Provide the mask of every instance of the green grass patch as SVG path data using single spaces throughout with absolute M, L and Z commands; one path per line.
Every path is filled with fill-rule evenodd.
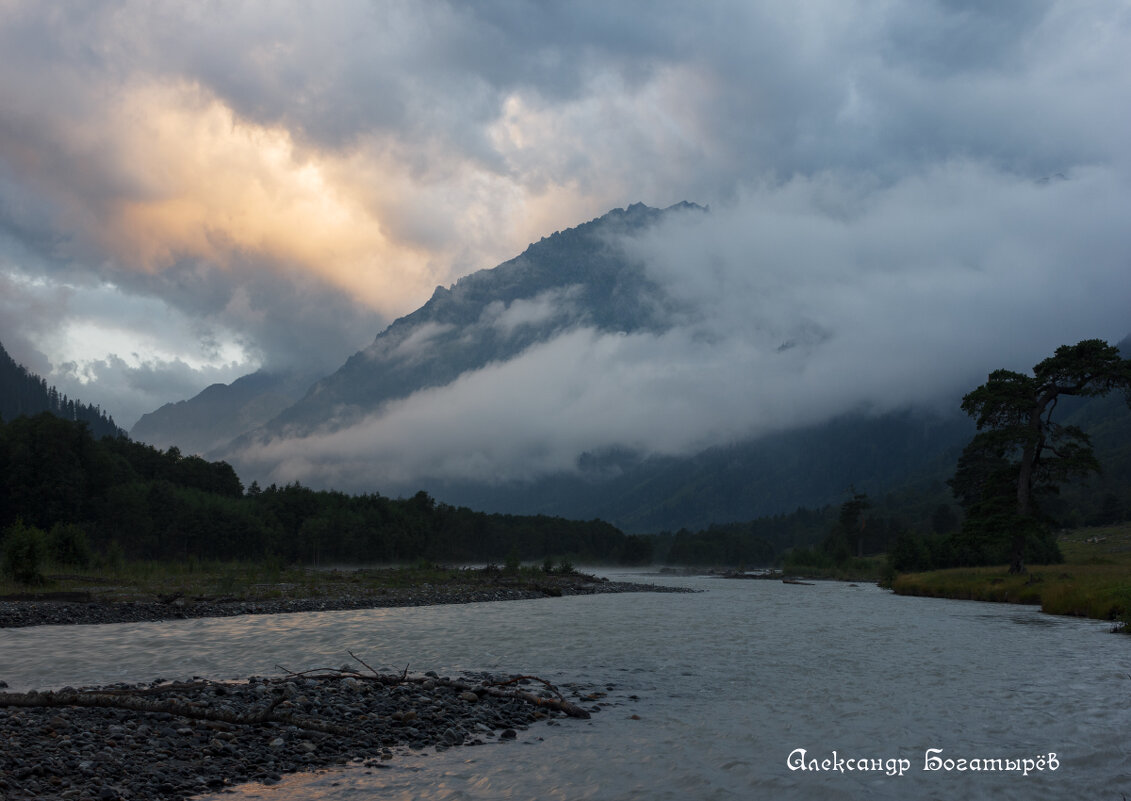
M 1047 613 L 1127 622 L 1131 616 L 1131 523 L 1114 526 L 1080 529 L 1064 534 L 1058 541 L 1066 563 L 1046 566 L 1029 566 L 1027 575 L 1010 575 L 1006 566 L 963 568 L 897 575 L 892 582 L 892 590 L 898 594 L 1039 605 Z

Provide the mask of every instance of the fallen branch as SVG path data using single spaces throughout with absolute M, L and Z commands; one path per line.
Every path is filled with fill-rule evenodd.
M 587 710 L 562 698 L 546 698 L 521 690 L 505 690 L 500 687 L 489 684 L 474 686 L 461 682 L 450 682 L 451 686 L 462 690 L 485 693 L 496 697 L 509 698 L 516 698 L 540 707 L 544 707 L 563 712 L 571 717 L 583 719 L 588 719 L 592 716 Z
M 378 672 L 359 657 L 351 651 L 347 651 L 351 657 L 362 665 L 366 668 L 375 676 L 381 676 Z M 406 668 L 406 674 L 407 672 L 407 666 Z M 402 678 L 403 681 L 403 675 Z

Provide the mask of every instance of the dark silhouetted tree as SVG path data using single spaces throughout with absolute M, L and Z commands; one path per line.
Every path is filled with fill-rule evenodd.
M 1122 358 L 1117 348 L 1095 338 L 1057 349 L 1054 355 L 1034 366 L 1032 376 L 1001 369 L 990 374 L 986 383 L 965 396 L 961 408 L 975 420 L 979 431 L 963 452 L 950 485 L 967 512 L 961 538 L 976 547 L 989 538 L 1006 538 L 1009 543 L 1010 572 L 1024 572 L 1027 545 L 1043 545 L 1056 557 L 1059 553 L 1051 539 L 1048 522 L 1040 513 L 1037 500 L 1042 494 L 1055 493 L 1062 482 L 1100 471 L 1088 437 L 1079 427 L 1055 423 L 1053 416 L 1061 396 L 1096 397 L 1117 389 L 1126 391 L 1131 404 L 1131 360 Z

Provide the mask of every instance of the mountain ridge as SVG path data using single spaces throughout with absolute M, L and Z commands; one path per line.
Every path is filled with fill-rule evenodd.
M 495 267 L 470 273 L 447 287 L 437 287 L 430 299 L 416 310 L 391 322 L 367 347 L 350 357 L 339 369 L 314 384 L 306 395 L 265 425 L 266 433 L 300 433 L 313 429 L 312 421 L 333 417 L 342 422 L 352 420 L 388 400 L 404 397 L 418 390 L 445 385 L 470 370 L 514 356 L 558 330 L 589 322 L 599 330 L 658 330 L 664 324 L 659 314 L 665 303 L 661 290 L 635 265 L 628 265 L 605 244 L 612 237 L 640 230 L 673 213 L 707 212 L 706 208 L 686 201 L 659 210 L 639 203 L 611 211 L 577 227 L 559 231 L 528 246 L 521 254 Z M 430 359 L 416 358 L 424 348 L 430 349 Z M 371 369 L 376 362 L 382 370 Z
M 297 400 L 319 376 L 307 373 L 260 371 L 237 378 L 232 384 L 215 383 L 191 398 L 166 404 L 140 418 L 130 430 L 130 438 L 161 448 L 175 446 L 187 454 L 209 454 L 249 430 L 265 423 Z

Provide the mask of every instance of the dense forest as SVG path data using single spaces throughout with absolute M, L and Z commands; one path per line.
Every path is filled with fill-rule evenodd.
M 86 424 L 44 413 L 0 423 L 0 530 L 32 527 L 47 532 L 66 532 L 68 541 L 99 556 L 130 559 L 171 559 L 191 557 L 218 559 L 275 559 L 308 564 L 402 562 L 422 559 L 456 561 L 501 561 L 508 558 L 539 559 L 550 555 L 605 562 L 640 563 L 652 560 L 651 543 L 647 538 L 626 535 L 603 521 L 580 522 L 545 516 L 529 517 L 482 513 L 438 503 L 423 491 L 406 499 L 311 490 L 298 484 L 245 487 L 229 464 L 182 455 L 176 447 L 161 451 L 121 436 L 95 439 Z
M 648 535 L 627 535 L 603 521 L 572 521 L 560 517 L 489 514 L 440 503 L 422 491 L 409 498 L 392 499 L 376 493 L 356 495 L 310 489 L 297 483 L 262 488 L 253 482 L 246 490 L 230 464 L 184 455 L 175 447 L 162 451 L 121 436 L 96 439 L 86 424 L 45 413 L 0 422 L 0 532 L 20 523 L 45 531 L 76 531 L 90 553 L 122 559 L 272 559 L 305 564 L 406 562 L 421 559 L 450 562 L 528 560 L 565 556 L 577 561 L 754 567 L 786 562 L 795 568 L 836 566 L 853 557 L 893 553 L 904 570 L 957 564 L 961 512 L 945 484 L 871 499 L 849 489 L 841 506 L 810 509 L 743 522 Z M 1066 524 L 1099 524 L 1125 519 L 1124 496 L 1094 489 L 1116 485 L 1126 478 L 1124 465 L 1117 460 L 1116 468 L 1087 487 L 1069 487 L 1053 506 Z
M 116 425 L 112 417 L 96 405 L 88 405 L 59 393 L 54 386 L 48 386 L 46 380 L 32 373 L 14 361 L 4 348 L 0 345 L 0 402 L 0 417 L 8 421 L 22 415 L 30 415 L 47 412 L 68 420 L 86 422 L 95 436 L 118 436 L 126 433 Z

